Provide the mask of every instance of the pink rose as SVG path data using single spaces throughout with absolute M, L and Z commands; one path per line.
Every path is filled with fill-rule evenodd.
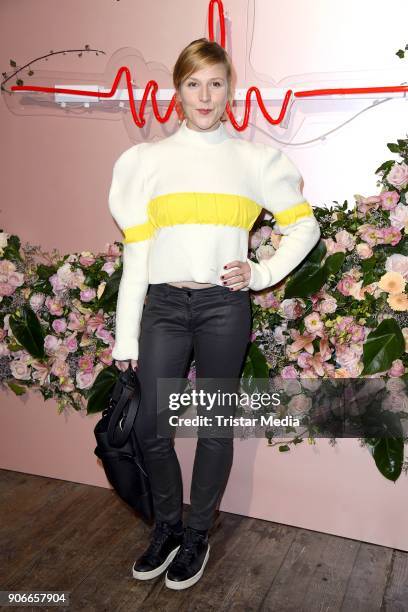
M 0 296 L 8 296 L 12 295 L 15 291 L 16 287 L 11 284 L 7 282 L 0 282 Z
M 78 369 L 84 372 L 92 372 L 93 364 L 93 358 L 89 355 L 84 355 L 79 358 L 78 363 Z
M 327 256 L 331 255 L 338 252 L 345 252 L 345 247 L 342 245 L 338 243 L 331 238 L 326 239 L 324 237 L 323 240 L 325 244 L 327 252 Z
M 399 377 L 404 375 L 405 371 L 405 367 L 401 359 L 395 359 L 392 363 L 392 367 L 388 370 L 387 374 L 392 377 Z
M 94 262 L 95 264 L 96 259 L 91 252 L 84 252 L 80 254 L 79 261 L 80 264 L 85 267 L 89 267 L 93 265 Z
M 77 351 L 78 345 L 78 343 L 75 332 L 65 338 L 64 343 L 65 347 L 67 348 L 69 352 L 73 353 Z
M 58 359 L 53 362 L 51 369 L 51 372 L 56 376 L 60 378 L 64 378 L 69 376 L 69 365 L 64 361 L 58 360 Z
M 295 379 L 299 377 L 298 373 L 296 369 L 293 365 L 289 365 L 282 368 L 281 375 L 282 379 Z
M 406 227 L 408 223 L 408 207 L 400 203 L 395 207 L 395 209 L 390 212 L 390 224 L 400 230 Z
M 65 319 L 61 318 L 62 319 L 55 319 L 52 323 L 52 327 L 55 332 L 60 333 L 65 332 L 65 331 L 67 327 L 67 323 Z
M 49 296 L 48 296 L 45 301 L 45 305 L 51 314 L 55 316 L 61 316 L 63 313 L 63 302 L 57 298 L 53 298 Z
M 285 344 L 287 341 L 288 336 L 284 335 L 283 331 L 284 332 L 287 331 L 287 324 L 285 325 L 276 326 L 273 331 L 273 337 L 276 343 L 280 345 Z
M 386 191 L 380 194 L 381 202 L 381 208 L 384 210 L 393 210 L 396 206 L 399 200 L 400 196 L 398 192 L 394 190 L 390 191 Z
M 403 276 L 405 280 L 408 280 L 408 257 L 404 255 L 400 254 L 393 254 L 386 259 L 385 267 L 386 271 L 391 272 L 398 272 Z
M 302 394 L 298 394 L 291 398 L 288 404 L 288 413 L 294 416 L 303 414 L 307 412 L 311 409 L 312 402 L 311 398 L 307 396 Z
M 381 228 L 382 240 L 383 244 L 390 244 L 394 246 L 399 243 L 402 237 L 400 229 L 392 226 L 388 227 Z
M 361 259 L 365 259 L 369 258 L 373 255 L 373 251 L 369 244 L 365 243 L 366 242 L 362 242 L 358 244 L 357 243 L 356 250 L 358 255 Z
M 328 297 L 320 302 L 316 308 L 322 314 L 334 313 L 337 309 L 337 301 L 334 297 L 330 296 L 328 296 Z
M 105 252 L 107 256 L 107 257 L 115 259 L 115 258 L 120 257 L 121 254 L 120 249 L 117 245 L 107 243 L 105 246 Z
M 260 292 L 254 296 L 254 303 L 264 308 L 279 308 L 279 302 L 275 295 L 273 291 L 267 291 L 265 292 Z
M 30 371 L 28 365 L 20 360 L 16 359 L 10 362 L 10 369 L 12 374 L 14 378 L 21 380 L 30 380 Z
M 289 299 L 285 299 L 281 302 L 280 307 L 281 310 L 285 319 L 292 320 L 299 318 L 303 314 L 304 305 L 296 298 L 291 298 Z
M 403 162 L 399 165 L 396 161 L 392 167 L 386 178 L 387 182 L 394 186 L 401 191 L 407 187 L 408 183 L 408 166 Z
M 344 251 L 348 250 L 349 251 L 353 250 L 355 243 L 355 238 L 346 230 L 340 230 L 342 231 L 337 232 L 335 236 L 335 239 L 338 244 L 344 249 Z
M 32 309 L 36 312 L 41 308 L 44 303 L 45 299 L 45 295 L 41 293 L 35 293 L 30 296 L 29 303 Z
M 113 261 L 108 261 L 102 266 L 101 270 L 105 272 L 110 276 L 114 273 L 115 269 L 115 266 Z
M 44 349 L 45 349 L 47 353 L 54 353 L 57 349 L 61 342 L 58 338 L 52 335 L 46 335 L 44 341 Z
M 84 290 L 80 291 L 80 299 L 84 302 L 89 302 L 93 300 L 96 296 L 96 290 L 93 288 L 87 288 Z
M 24 282 L 24 275 L 21 273 L 16 271 L 11 273 L 8 278 L 8 283 L 9 283 L 16 288 L 17 287 L 21 286 Z

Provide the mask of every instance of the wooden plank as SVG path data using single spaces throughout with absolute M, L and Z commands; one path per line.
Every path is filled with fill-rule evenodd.
M 89 572 L 100 560 L 99 555 L 107 530 L 112 538 L 120 529 L 115 518 L 129 512 L 122 502 L 114 498 L 108 489 L 72 483 L 79 487 L 74 490 L 67 490 L 57 505 L 49 505 L 43 510 L 44 516 L 32 516 L 22 535 L 16 538 L 16 559 L 13 564 L 13 571 L 7 581 L 7 589 L 20 590 L 34 588 L 70 590 L 83 578 L 83 571 Z
M 135 560 L 148 546 L 151 528 L 141 521 L 137 522 L 129 517 L 122 517 L 121 531 L 114 539 L 107 534 L 99 552 L 100 562 L 92 568 L 73 589 L 71 599 L 73 609 L 78 610 L 117 611 L 122 609 L 125 611 L 148 610 L 146 603 L 150 593 L 155 587 L 157 583 L 163 581 L 163 576 L 149 581 L 139 581 L 134 579 L 130 570 Z
M 372 610 L 382 610 L 383 598 L 392 561 L 392 549 L 363 542 L 359 548 L 347 586 L 347 590 L 342 603 L 341 610 L 353 610 L 353 612 L 372 612 Z M 386 609 L 391 611 L 392 607 Z
M 408 612 L 408 552 L 398 550 L 394 550 L 389 565 L 389 572 L 388 579 L 384 595 L 383 609 L 389 612 Z
M 339 610 L 335 606 L 326 608 L 316 599 L 323 596 L 314 577 L 318 573 L 326 568 L 325 555 L 330 557 L 330 552 L 325 552 L 334 536 L 303 529 L 295 529 L 296 535 L 279 570 L 274 577 L 259 609 L 264 610 L 278 610 L 282 612 L 292 612 L 296 610 L 307 610 L 307 612 L 314 610 Z M 341 602 L 348 579 L 343 577 L 341 585 L 335 584 L 333 590 Z M 350 571 L 353 563 L 349 556 L 346 564 Z M 308 595 L 308 590 L 314 591 L 314 595 Z M 359 543 L 355 543 L 355 549 L 358 549 Z M 332 567 L 331 571 L 335 572 L 337 568 Z M 346 548 L 342 547 L 344 554 Z M 333 584 L 335 580 L 333 575 Z
M 12 590 L 62 590 L 71 592 L 71 610 L 179 612 L 280 610 L 278 612 L 313 611 L 374 612 L 381 609 L 408 612 L 408 553 L 317 532 L 222 512 L 218 515 L 210 532 L 210 558 L 201 580 L 191 588 L 177 592 L 165 587 L 163 575 L 151 581 L 136 581 L 131 574 L 132 563 L 148 545 L 151 527 L 143 522 L 112 490 L 8 471 L 0 471 L 1 508 L 6 519 L 0 535 L 0 552 L 2 556 L 2 588 Z M 184 507 L 184 521 L 185 525 L 189 509 Z

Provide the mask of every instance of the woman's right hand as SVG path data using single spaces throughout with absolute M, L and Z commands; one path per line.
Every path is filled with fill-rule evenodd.
M 129 365 L 129 360 L 115 360 L 115 364 L 118 369 L 122 371 L 126 371 L 128 369 Z M 132 369 L 136 369 L 138 366 L 138 360 L 133 360 L 133 358 L 130 362 Z

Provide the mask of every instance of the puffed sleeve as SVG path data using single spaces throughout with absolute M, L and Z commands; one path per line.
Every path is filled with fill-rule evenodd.
M 138 359 L 139 350 L 138 345 L 141 318 L 148 286 L 148 257 L 154 233 L 154 228 L 149 221 L 147 206 L 149 200 L 145 191 L 142 159 L 144 146 L 149 143 L 140 143 L 124 151 L 114 164 L 112 179 L 108 200 L 110 212 L 124 234 L 123 247 L 123 271 L 119 287 L 116 312 L 116 323 L 115 342 L 112 352 L 112 358 L 119 360 Z
M 263 201 L 263 207 L 274 216 L 275 221 L 274 230 L 282 235 L 279 247 L 271 258 L 256 263 L 247 258 L 248 263 L 251 269 L 251 275 L 248 288 L 257 291 L 275 285 L 290 273 L 306 256 L 320 239 L 321 232 L 311 206 L 305 199 L 300 188 L 301 174 L 292 161 L 281 151 L 266 144 L 263 153 L 263 160 L 261 174 Z

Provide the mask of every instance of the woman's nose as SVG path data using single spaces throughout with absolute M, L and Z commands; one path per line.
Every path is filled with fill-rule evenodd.
M 209 92 L 207 90 L 203 90 L 200 94 L 200 100 L 205 101 L 209 100 L 210 99 Z

